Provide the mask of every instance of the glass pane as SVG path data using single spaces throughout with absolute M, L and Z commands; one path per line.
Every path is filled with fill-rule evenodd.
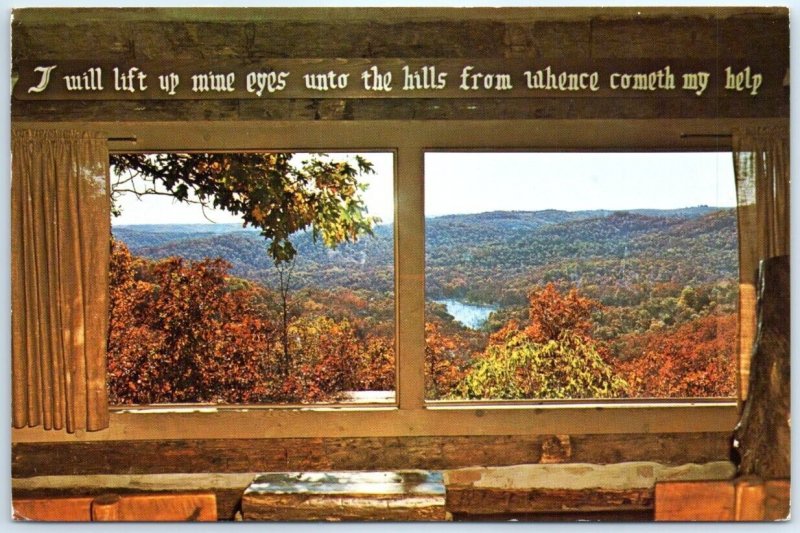
M 112 156 L 112 178 L 117 216 L 112 217 L 113 246 L 108 371 L 110 396 L 113 404 L 207 403 L 230 404 L 347 402 L 351 403 L 394 402 L 395 379 L 394 350 L 393 154 L 293 154 L 279 153 L 213 154 L 118 154 Z
M 731 153 L 426 153 L 425 160 L 426 270 L 426 396 L 429 400 L 730 397 L 734 395 L 737 284 L 738 270 L 734 180 Z

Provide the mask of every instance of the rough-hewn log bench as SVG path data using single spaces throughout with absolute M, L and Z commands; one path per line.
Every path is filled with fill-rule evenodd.
M 257 476 L 245 491 L 242 500 L 242 516 L 244 520 L 301 521 L 372 521 L 376 520 L 397 521 L 439 521 L 448 519 L 445 507 L 445 489 L 442 474 L 438 472 L 411 470 L 407 471 L 377 472 L 298 472 L 268 473 Z

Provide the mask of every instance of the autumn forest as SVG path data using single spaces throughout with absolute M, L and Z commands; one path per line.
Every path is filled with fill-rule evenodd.
M 430 400 L 512 400 L 729 397 L 734 393 L 734 344 L 736 336 L 737 260 L 736 214 L 733 208 L 687 206 L 673 209 L 587 210 L 509 210 L 426 217 L 426 377 L 426 397 Z M 313 182 L 311 188 L 292 190 L 288 200 L 299 218 L 294 231 L 265 235 L 264 206 L 230 205 L 257 216 L 246 224 L 114 224 L 112 243 L 108 379 L 113 404 L 378 402 L 395 400 L 394 224 L 366 216 L 368 206 L 358 203 L 359 178 L 371 172 L 368 161 L 350 167 L 306 165 L 307 174 L 286 177 L 288 166 L 273 175 L 282 195 L 286 179 Z M 210 158 L 195 164 L 195 173 L 181 178 L 202 191 L 200 178 L 227 179 L 243 175 Z M 344 183 L 350 212 L 336 218 L 319 219 L 319 212 L 330 212 L 343 198 L 331 196 L 328 203 L 298 205 L 329 187 L 339 195 Z M 114 162 L 122 170 L 149 171 L 134 159 Z M 480 314 L 474 321 L 461 317 L 462 309 Z M 187 163 L 176 159 L 161 162 L 167 166 Z M 320 177 L 340 172 L 329 184 Z M 282 163 L 271 159 L 266 173 Z

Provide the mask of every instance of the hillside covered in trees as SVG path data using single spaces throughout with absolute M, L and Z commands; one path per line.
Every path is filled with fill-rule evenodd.
M 728 396 L 733 394 L 737 249 L 735 210 L 701 206 L 677 210 L 493 212 L 426 219 L 426 392 L 428 399 L 513 399 Z M 331 249 L 315 244 L 309 234 L 292 237 L 297 253 L 291 272 L 289 318 L 292 361 L 281 363 L 278 273 L 259 233 L 233 225 L 115 226 L 109 368 L 112 396 L 117 403 L 202 402 L 306 402 L 344 400 L 354 391 L 394 390 L 393 227 L 377 225 L 372 235 Z M 478 328 L 467 327 L 449 313 L 443 299 L 490 307 L 494 310 Z

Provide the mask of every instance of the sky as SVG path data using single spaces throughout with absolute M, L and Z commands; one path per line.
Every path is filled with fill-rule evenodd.
M 200 206 L 175 201 L 169 197 L 150 195 L 138 199 L 134 194 L 124 194 L 120 196 L 118 204 L 122 211 L 121 216 L 112 218 L 112 225 L 141 224 L 185 224 L 222 223 L 240 223 L 242 219 L 222 210 L 205 210 L 205 216 Z M 382 152 L 362 154 L 368 161 L 373 162 L 375 173 L 366 175 L 358 181 L 369 184 L 364 196 L 370 215 L 381 217 L 382 223 L 392 223 L 394 210 L 393 199 L 393 153 Z M 334 153 L 329 154 L 332 159 L 349 158 L 353 154 Z M 309 154 L 298 154 L 294 157 L 300 161 Z M 112 171 L 112 184 L 115 177 Z
M 534 210 L 553 209 L 572 211 L 588 209 L 624 210 L 641 208 L 666 209 L 704 205 L 728 207 L 736 205 L 731 153 L 542 153 L 430 152 L 425 155 L 425 213 L 428 217 L 449 214 L 475 213 L 498 210 Z M 123 195 L 120 200 L 123 215 L 112 220 L 113 225 L 133 224 L 210 223 L 198 206 L 179 203 L 167 197 L 149 196 L 141 200 L 132 195 Z M 361 178 L 369 186 L 364 195 L 370 214 L 380 217 L 384 223 L 393 222 L 393 153 L 382 152 L 363 155 L 375 165 L 375 173 Z M 206 216 L 217 223 L 241 222 L 239 218 L 222 211 L 207 211 Z M 332 157 L 351 157 L 351 154 L 333 154 Z
M 642 208 L 667 209 L 705 205 L 730 207 L 735 205 L 734 177 L 731 153 L 478 153 L 428 153 L 425 157 L 425 213 L 428 217 L 449 214 L 474 213 L 498 210 L 535 210 L 553 209 L 571 211 L 595 209 L 621 210 Z

